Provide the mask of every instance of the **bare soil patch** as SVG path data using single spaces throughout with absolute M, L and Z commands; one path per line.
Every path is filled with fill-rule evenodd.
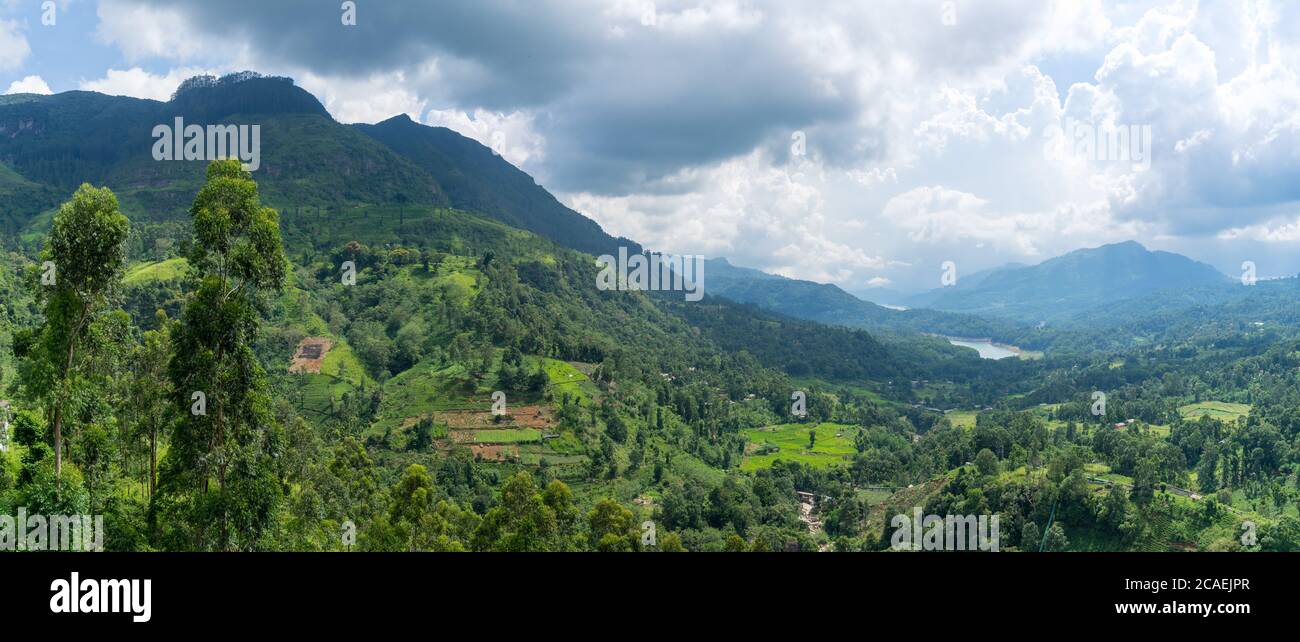
M 517 446 L 505 445 L 472 444 L 470 449 L 476 459 L 487 461 L 496 461 L 500 462 L 517 460 L 519 455 Z
M 468 410 L 445 411 L 432 413 L 433 420 L 438 423 L 444 423 L 453 430 L 469 430 L 519 427 L 545 429 L 550 428 L 556 424 L 554 410 L 546 406 L 533 405 L 508 408 L 505 416 L 498 422 L 490 411 Z M 411 419 L 407 418 L 407 423 L 417 423 L 419 418 Z
M 303 339 L 298 346 L 293 358 L 289 369 L 290 373 L 301 374 L 307 373 L 314 374 L 320 374 L 322 365 L 325 357 L 332 348 L 333 344 L 331 339 L 320 337 L 309 337 Z

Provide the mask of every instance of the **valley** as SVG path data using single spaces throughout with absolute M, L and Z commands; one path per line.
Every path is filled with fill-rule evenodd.
M 342 525 L 355 526 L 359 551 L 879 551 L 889 548 L 891 517 L 900 514 L 999 514 L 1002 551 L 1295 550 L 1299 545 L 1300 332 L 1292 281 L 1263 282 L 1247 290 L 1197 261 L 1127 243 L 1079 250 L 1034 266 L 1014 266 L 888 307 L 868 303 L 835 286 L 775 276 L 717 259 L 702 261 L 700 289 L 601 287 L 601 255 L 650 259 L 640 244 L 608 234 L 488 148 L 453 132 L 398 117 L 372 125 L 341 125 L 291 80 L 247 75 L 187 81 L 169 102 L 80 93 L 0 98 L 0 145 L 1 245 L 0 397 L 12 401 L 14 421 L 0 463 L 0 514 L 13 509 L 109 514 L 109 550 L 342 550 Z M 87 301 L 84 324 L 68 323 L 64 306 L 77 291 L 41 291 L 37 268 L 46 260 L 73 266 L 57 241 L 83 215 L 90 225 L 116 212 L 130 225 L 120 243 L 103 251 L 104 294 Z M 149 124 L 183 116 L 188 123 L 246 122 L 260 126 L 262 165 L 254 173 L 234 162 L 149 161 Z M 190 394 L 202 386 L 214 416 L 190 414 Z M 87 109 L 114 114 L 113 125 L 70 117 Z M 82 180 L 105 186 L 114 198 L 77 191 Z M 1239 539 L 1247 521 L 1262 534 L 1254 545 Z M 657 541 L 642 542 L 644 521 L 656 524 Z

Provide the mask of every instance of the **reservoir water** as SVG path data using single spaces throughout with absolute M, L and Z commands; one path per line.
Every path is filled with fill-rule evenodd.
M 1017 352 L 1006 346 L 999 345 L 989 341 L 973 341 L 962 339 L 947 338 L 950 344 L 970 348 L 977 350 L 981 358 L 997 360 L 1017 356 Z

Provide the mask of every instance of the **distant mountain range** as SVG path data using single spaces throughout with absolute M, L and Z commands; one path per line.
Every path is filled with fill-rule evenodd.
M 1264 313 L 1277 307 L 1275 294 L 1291 287 L 1281 283 L 1247 289 L 1208 265 L 1174 253 L 1149 250 L 1133 241 L 1074 251 L 1033 266 L 1010 264 L 960 277 L 954 286 L 896 299 L 907 310 L 901 311 L 868 302 L 835 286 L 775 276 L 719 260 L 709 262 L 706 289 L 713 294 L 799 318 L 830 324 L 894 333 L 916 332 L 990 339 L 1037 349 L 1087 342 L 1115 349 L 1160 338 L 1168 330 L 1176 327 L 1182 337 L 1197 333 L 1196 328 L 1180 323 L 1171 311 L 1197 309 L 1197 314 L 1240 325 L 1255 317 L 1275 318 Z M 1126 329 L 1099 336 L 1100 329 Z M 1233 304 L 1220 312 L 1213 306 Z
M 1141 296 L 1161 290 L 1183 290 L 1231 283 L 1231 279 L 1211 266 L 1174 253 L 1148 250 L 1137 242 L 1130 241 L 1094 248 L 1077 250 L 1032 266 L 1005 266 L 957 280 L 955 285 L 930 291 L 904 300 L 903 305 L 1007 318 L 1034 323 L 1060 319 L 1110 303 Z
M 993 337 L 1003 341 L 1019 335 L 1025 329 L 1013 321 L 922 309 L 896 310 L 861 299 L 832 284 L 823 284 L 773 275 L 754 269 L 735 266 L 724 259 L 706 261 L 705 289 L 707 293 L 794 317 L 826 324 L 896 333 L 921 332 L 956 336 Z

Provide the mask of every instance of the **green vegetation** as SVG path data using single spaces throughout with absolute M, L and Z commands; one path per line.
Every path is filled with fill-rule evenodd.
M 958 410 L 946 414 L 948 419 L 954 427 L 963 428 L 972 428 L 976 427 L 978 411 Z
M 1250 415 L 1251 406 L 1247 404 L 1231 403 L 1225 402 L 1207 401 L 1181 406 L 1179 410 L 1180 416 L 1186 420 L 1194 420 L 1202 416 L 1207 416 L 1231 424 L 1235 423 L 1238 419 Z
M 1004 550 L 1059 550 L 1294 550 L 1299 547 L 1300 323 L 1295 283 L 1269 283 L 1221 298 L 1154 292 L 1140 302 L 1109 300 L 1046 326 L 946 312 L 877 310 L 815 285 L 719 268 L 718 290 L 699 303 L 661 293 L 600 291 L 591 252 L 617 242 L 475 143 L 400 120 L 369 128 L 339 125 L 285 79 L 233 78 L 189 82 L 171 104 L 82 94 L 0 98 L 0 116 L 52 114 L 48 139 L 0 136 L 0 194 L 39 192 L 52 198 L 4 210 L 0 278 L 0 396 L 14 405 L 10 448 L 0 459 L 0 511 L 103 513 L 112 525 L 105 545 L 112 550 L 342 550 L 341 524 L 355 523 L 361 551 L 879 550 L 888 547 L 890 517 L 920 507 L 929 514 L 1001 514 Z M 258 114 L 273 171 L 250 177 L 235 164 L 153 164 L 121 142 L 168 109 L 183 107 L 218 117 Z M 920 331 L 995 339 L 1040 350 L 1042 358 L 987 361 Z M 74 115 L 84 110 L 118 114 L 118 122 L 101 130 Z M 1247 518 L 1259 525 L 1259 543 L 1242 545 L 1239 526 Z M 806 419 L 792 420 L 792 393 L 806 393 Z M 660 543 L 642 545 L 640 523 L 655 521 Z M 43 261 L 55 261 L 60 285 L 41 284 Z M 103 140 L 104 146 L 69 155 L 81 140 Z M 1104 413 L 1093 406 L 1098 390 L 1106 394 Z M 86 179 L 110 188 L 77 188 Z
M 549 385 L 548 390 L 553 399 L 571 398 L 575 404 L 589 405 L 598 393 L 598 387 L 591 381 L 587 375 L 570 363 L 553 359 L 545 359 L 543 368 Z
M 534 429 L 511 429 L 497 430 L 490 429 L 471 432 L 473 443 L 498 444 L 534 443 L 541 441 L 542 431 Z
M 171 281 L 183 277 L 187 266 L 186 259 L 177 257 L 163 261 L 138 263 L 127 269 L 123 281 L 127 285 L 139 285 L 147 283 Z
M 748 454 L 741 467 L 743 471 L 770 467 L 777 460 L 796 462 L 818 468 L 846 465 L 856 451 L 853 438 L 857 430 L 857 426 L 829 423 L 814 424 L 785 424 L 749 430 L 744 433 L 751 443 L 752 454 Z M 809 437 L 810 432 L 816 436 L 811 446 Z

